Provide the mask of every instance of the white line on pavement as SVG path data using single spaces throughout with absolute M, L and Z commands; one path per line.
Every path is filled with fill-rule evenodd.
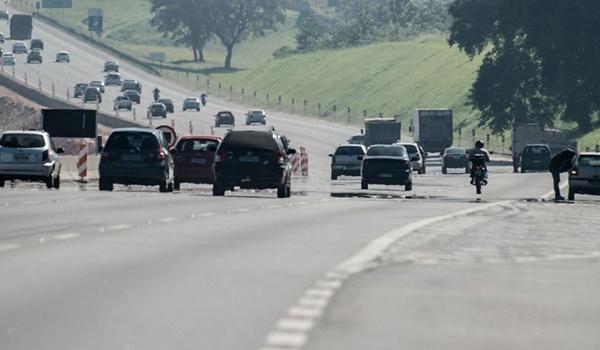
M 16 244 L 2 244 L 4 245 L 0 245 L 0 252 L 3 252 L 13 250 L 20 248 L 20 245 Z
M 157 222 L 164 223 L 168 223 L 173 222 L 178 220 L 178 218 L 176 217 L 164 217 L 166 218 L 161 218 L 157 219 Z
M 118 231 L 128 229 L 133 227 L 133 225 L 127 224 L 119 224 L 115 225 L 109 226 L 108 225 L 107 230 L 112 231 Z
M 55 240 L 68 240 L 75 239 L 80 237 L 82 236 L 78 233 L 66 233 L 62 234 L 59 234 L 55 236 L 54 237 Z

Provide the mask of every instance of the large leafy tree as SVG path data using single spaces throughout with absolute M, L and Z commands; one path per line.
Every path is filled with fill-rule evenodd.
M 450 8 L 453 21 L 449 43 L 457 46 L 470 56 L 484 53 L 485 57 L 470 95 L 471 104 L 483 112 L 482 123 L 487 124 L 498 130 L 515 122 L 533 121 L 551 125 L 554 116 L 559 113 L 564 120 L 577 122 L 581 130 L 591 129 L 593 115 L 600 111 L 600 39 L 597 33 L 600 22 L 600 1 L 582 0 L 454 0 Z

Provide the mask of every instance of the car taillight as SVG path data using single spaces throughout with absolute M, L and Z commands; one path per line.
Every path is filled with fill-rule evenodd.
M 274 152 L 274 158 L 275 160 L 278 165 L 283 165 L 285 162 L 285 155 L 280 152 Z
M 110 154 L 107 152 L 102 152 L 101 155 L 101 160 L 107 161 L 111 159 Z
M 50 151 L 46 150 L 44 152 L 43 150 L 42 156 L 42 160 L 44 161 L 48 161 L 49 159 L 49 152 Z
M 158 151 L 157 152 L 155 155 L 155 160 L 160 161 L 162 161 L 166 159 L 167 157 L 166 152 L 162 149 Z
M 578 176 L 579 173 L 578 168 L 575 167 L 571 169 L 570 174 L 572 176 Z
M 227 159 L 227 151 L 225 150 L 220 150 L 215 156 L 215 162 L 219 162 L 226 161 Z

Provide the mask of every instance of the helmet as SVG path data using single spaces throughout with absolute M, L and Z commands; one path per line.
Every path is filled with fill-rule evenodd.
M 475 142 L 475 147 L 479 148 L 483 148 L 484 146 L 484 142 L 481 140 L 479 140 Z

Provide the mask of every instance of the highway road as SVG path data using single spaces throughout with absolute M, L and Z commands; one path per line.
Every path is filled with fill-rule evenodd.
M 415 175 L 414 191 L 408 193 L 395 186 L 376 186 L 363 192 L 356 177 L 329 182 L 328 154 L 354 132 L 351 127 L 272 112 L 269 123 L 309 150 L 312 174 L 306 179 L 294 179 L 292 199 L 279 199 L 270 191 L 238 191 L 221 198 L 213 197 L 207 186 L 185 186 L 181 192 L 165 195 L 152 188 L 120 186 L 112 193 L 97 192 L 97 183 L 81 184 L 67 181 L 58 192 L 36 184 L 14 183 L 0 191 L 0 349 L 127 349 L 484 349 L 597 349 L 600 305 L 597 299 L 600 242 L 597 232 L 599 199 L 583 196 L 575 203 L 553 203 L 545 201 L 552 186 L 548 173 L 512 174 L 510 166 L 491 166 L 490 184 L 478 199 L 464 174 L 441 175 L 439 164 L 433 158 L 427 175 Z M 102 78 L 102 63 L 111 56 L 36 21 L 34 35 L 46 41 L 46 63 L 26 66 L 19 57 L 17 76 L 27 72 L 28 80 L 54 80 L 58 92 L 79 82 Z M 215 111 L 227 108 L 240 116 L 246 108 L 211 98 L 208 106 L 200 112 L 178 112 L 171 116 L 183 133 L 191 119 L 196 130 L 209 131 Z M 149 102 L 154 85 L 178 103 L 186 96 L 195 94 L 121 61 L 123 75 L 143 81 L 145 107 Z M 72 64 L 56 64 L 49 60 L 57 50 L 71 51 Z M 109 87 L 106 102 L 118 94 Z M 105 102 L 101 108 L 110 109 L 112 104 Z

